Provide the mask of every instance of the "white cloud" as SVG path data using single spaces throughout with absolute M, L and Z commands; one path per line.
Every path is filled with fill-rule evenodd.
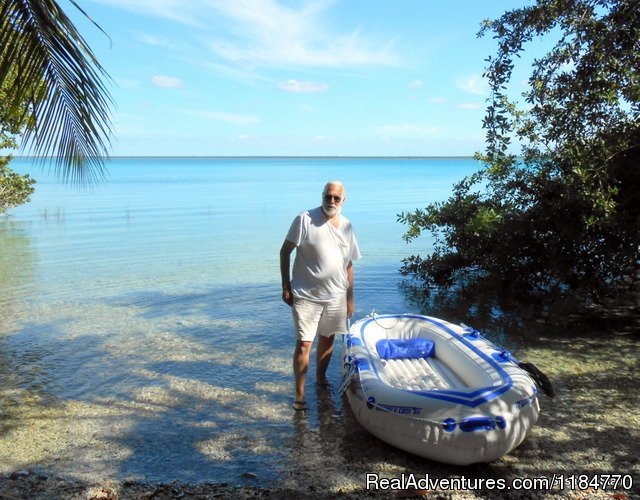
M 429 102 L 434 103 L 447 103 L 448 101 L 448 99 L 440 97 L 434 97 L 436 98 L 431 98 L 430 97 Z
M 463 104 L 459 104 L 457 107 L 461 109 L 473 109 L 473 110 L 482 108 L 481 107 L 481 105 L 477 103 L 461 103 Z
M 416 89 L 421 88 L 423 85 L 423 81 L 421 80 L 413 80 L 409 85 L 408 84 L 409 88 Z
M 192 25 L 199 25 L 198 17 L 194 14 L 203 3 L 202 1 L 192 1 L 187 4 L 182 0 L 92 0 L 95 2 L 113 7 L 135 12 L 145 15 L 151 15 L 155 17 L 165 18 L 180 23 Z M 195 11 L 190 12 L 187 6 L 196 7 Z
M 219 14 L 232 21 L 230 27 L 234 37 L 233 41 L 216 39 L 211 42 L 210 48 L 219 56 L 225 59 L 251 64 L 272 65 L 293 65 L 331 67 L 343 67 L 359 65 L 395 64 L 395 59 L 390 50 L 390 42 L 380 47 L 371 47 L 375 44 L 362 35 L 358 29 L 343 33 L 336 33 L 330 29 L 330 23 L 323 18 L 322 13 L 334 2 L 328 1 L 320 1 L 303 3 L 301 8 L 295 8 L 283 5 L 273 0 L 219 0 L 211 4 Z
M 187 114 L 204 118 L 216 121 L 241 125 L 259 123 L 259 118 L 253 115 L 238 114 L 222 112 L 194 111 L 186 111 Z
M 154 76 L 150 79 L 155 86 L 163 88 L 179 88 L 183 86 L 183 82 L 178 78 L 166 76 Z
M 374 128 L 374 132 L 383 136 L 431 136 L 436 134 L 440 131 L 437 127 L 426 124 L 396 124 L 392 125 L 385 125 Z
M 325 91 L 329 89 L 329 85 L 325 83 L 320 83 L 308 81 L 300 81 L 292 79 L 282 82 L 278 83 L 278 88 L 283 91 L 287 92 L 296 93 L 303 93 L 320 92 Z
M 132 33 L 137 40 L 147 45 L 162 47 L 170 49 L 175 49 L 177 46 L 164 36 L 160 36 L 148 34 L 132 31 Z
M 478 95 L 487 95 L 489 92 L 489 88 L 488 84 L 484 78 L 480 75 L 471 75 L 466 77 L 461 78 L 456 81 L 456 86 L 461 89 L 467 92 Z
M 398 61 L 392 50 L 393 40 L 379 42 L 371 39 L 354 27 L 351 31 L 337 32 L 324 13 L 335 2 L 331 0 L 318 0 L 293 4 L 269 0 L 150 0 L 92 0 L 100 3 L 150 16 L 157 17 L 198 28 L 195 35 L 203 39 L 210 50 L 220 58 L 242 64 L 271 66 L 294 65 L 320 67 L 351 67 L 359 65 L 396 65 Z

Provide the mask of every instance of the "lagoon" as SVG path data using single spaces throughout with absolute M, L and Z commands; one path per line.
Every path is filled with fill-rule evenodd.
M 245 468 L 265 479 L 277 479 L 284 450 L 273 444 L 292 436 L 290 401 L 292 386 L 290 360 L 294 338 L 289 309 L 280 299 L 278 250 L 296 213 L 319 205 L 324 182 L 341 178 L 348 190 L 344 212 L 355 227 L 364 258 L 356 264 L 356 318 L 371 312 L 402 312 L 414 310 L 399 289 L 401 258 L 429 250 L 428 239 L 408 245 L 401 239 L 405 228 L 396 221 L 396 215 L 448 197 L 453 184 L 479 167 L 472 159 L 325 158 L 111 158 L 106 181 L 87 190 L 67 186 L 23 157 L 11 164 L 19 172 L 28 172 L 39 181 L 31 202 L 0 218 L 0 374 L 7 382 L 2 389 L 2 403 L 15 416 L 29 417 L 20 432 L 33 435 L 26 448 L 19 435 L 0 436 L 7 452 L 0 457 L 0 470 L 8 471 L 41 461 L 80 478 L 107 477 L 158 480 L 239 481 Z M 339 364 L 335 359 L 329 375 L 336 385 L 340 380 Z
M 323 184 L 334 177 L 345 181 L 348 199 L 343 212 L 354 224 L 364 258 L 356 263 L 356 319 L 372 312 L 423 312 L 437 316 L 443 311 L 419 308 L 402 290 L 399 270 L 403 256 L 428 253 L 431 243 L 427 236 L 405 245 L 396 215 L 448 197 L 454 184 L 480 167 L 469 158 L 113 158 L 108 163 L 109 178 L 91 190 L 68 187 L 22 158 L 11 166 L 39 179 L 31 202 L 0 218 L 0 475 L 28 469 L 92 484 L 114 481 L 225 483 L 334 494 L 341 491 L 365 493 L 365 473 L 374 472 L 383 477 L 429 473 L 432 477 L 505 478 L 580 474 L 631 473 L 638 491 L 640 434 L 638 360 L 640 345 L 634 336 L 596 322 L 588 333 L 579 328 L 559 335 L 542 318 L 519 322 L 507 331 L 482 330 L 488 337 L 513 349 L 518 358 L 534 362 L 553 379 L 558 398 L 541 400 L 541 418 L 530 438 L 511 454 L 492 464 L 459 468 L 418 459 L 378 441 L 361 428 L 336 390 L 340 377 L 340 356 L 336 352 L 328 374 L 334 390 L 314 390 L 313 363 L 308 382 L 309 413 L 303 416 L 291 411 L 293 331 L 289 308 L 281 302 L 278 250 L 295 214 L 319 204 Z M 462 311 L 449 319 L 479 326 Z

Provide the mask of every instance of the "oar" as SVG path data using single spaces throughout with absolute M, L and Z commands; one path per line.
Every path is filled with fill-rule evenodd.
M 551 382 L 549 378 L 540 370 L 532 363 L 528 362 L 518 362 L 518 366 L 522 369 L 529 373 L 535 382 L 537 386 L 541 389 L 544 394 L 551 398 L 555 397 L 555 392 Z

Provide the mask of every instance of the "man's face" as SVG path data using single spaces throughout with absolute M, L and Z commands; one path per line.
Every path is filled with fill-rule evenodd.
M 344 201 L 342 194 L 342 190 L 340 186 L 333 185 L 329 185 L 325 192 L 323 196 L 322 205 L 324 211 L 327 216 L 332 217 L 340 212 Z

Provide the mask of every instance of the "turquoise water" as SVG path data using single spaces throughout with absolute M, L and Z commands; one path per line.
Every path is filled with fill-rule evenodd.
M 266 481 L 280 481 L 284 464 L 296 457 L 292 447 L 301 434 L 290 409 L 293 334 L 289 308 L 281 302 L 278 250 L 295 214 L 318 205 L 325 181 L 340 178 L 348 188 L 344 213 L 354 224 L 364 259 L 356 263 L 356 318 L 371 312 L 410 312 L 413 308 L 399 289 L 401 259 L 413 253 L 426 254 L 430 244 L 426 238 L 407 245 L 402 239 L 405 227 L 396 222 L 397 214 L 448 198 L 453 184 L 479 167 L 472 159 L 317 159 L 116 158 L 109 161 L 107 181 L 88 191 L 66 186 L 19 158 L 11 166 L 39 180 L 31 202 L 0 218 L 0 374 L 4 380 L 2 403 L 17 415 L 25 406 L 39 414 L 54 411 L 53 422 L 31 429 L 30 440 L 50 440 L 49 448 L 27 449 L 20 432 L 0 432 L 0 472 L 40 463 L 76 477 L 107 477 L 155 480 L 241 481 L 246 470 Z M 315 406 L 305 423 L 306 432 L 317 432 L 323 421 Z M 347 418 L 336 394 L 329 396 L 335 423 Z M 338 385 L 340 363 L 335 358 L 328 376 Z M 44 437 L 50 430 L 64 428 L 64 437 Z M 313 364 L 308 387 L 313 387 Z

